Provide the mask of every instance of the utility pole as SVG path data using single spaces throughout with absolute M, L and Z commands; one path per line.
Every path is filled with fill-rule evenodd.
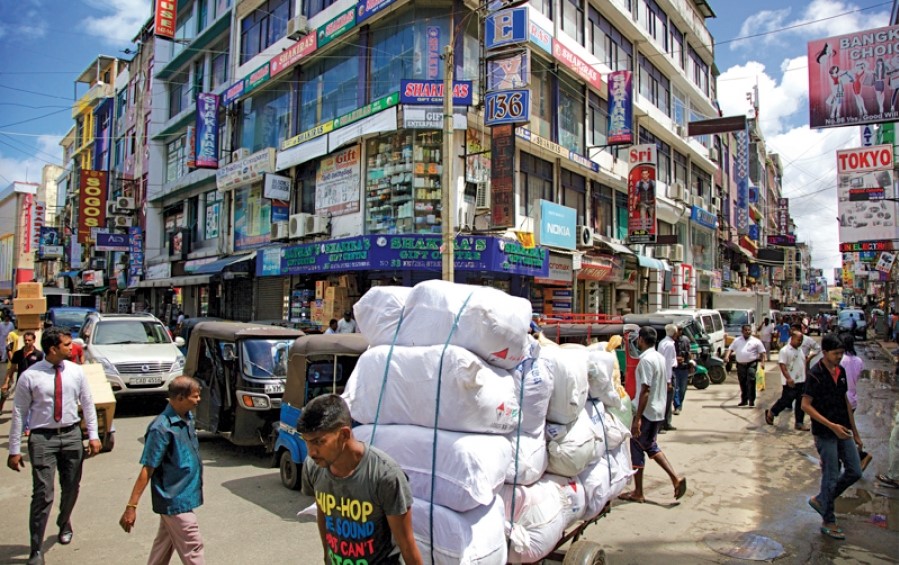
M 453 183 L 453 115 L 454 99 L 453 94 L 454 57 L 453 50 L 454 34 L 450 32 L 449 43 L 444 47 L 443 130 L 443 152 L 441 201 L 442 251 L 442 277 L 444 281 L 454 282 L 454 237 L 455 195 L 452 189 Z

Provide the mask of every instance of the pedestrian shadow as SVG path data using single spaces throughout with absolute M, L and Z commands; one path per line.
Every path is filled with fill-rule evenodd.
M 262 446 L 247 447 L 234 445 L 225 438 L 206 432 L 198 432 L 198 437 L 201 447 L 201 454 L 204 466 L 223 468 L 227 467 L 250 466 L 262 469 L 268 469 L 273 468 L 272 454 L 267 454 Z
M 0 562 L 7 564 L 23 564 L 27 563 L 30 552 L 30 547 L 23 545 L 8 545 L 0 544 Z
M 281 483 L 279 473 L 274 471 L 270 473 L 223 482 L 222 486 L 235 495 L 286 521 L 293 522 L 298 522 L 297 513 L 315 502 L 313 497 L 304 495 L 300 491 L 286 489 Z

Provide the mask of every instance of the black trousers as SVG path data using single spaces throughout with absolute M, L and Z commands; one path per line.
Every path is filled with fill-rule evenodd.
M 54 498 L 54 478 L 58 469 L 61 494 L 59 514 L 57 524 L 60 530 L 69 526 L 70 518 L 78 496 L 81 477 L 84 452 L 80 427 L 76 425 L 62 434 L 38 429 L 32 430 L 29 438 L 28 447 L 33 479 L 33 490 L 29 522 L 31 552 L 41 550 L 44 536 Z
M 741 404 L 748 402 L 754 404 L 756 396 L 756 374 L 758 363 L 759 362 L 755 361 L 750 363 L 737 363 L 737 373 L 741 394 Z
M 803 424 L 805 414 L 801 407 L 801 399 L 804 389 L 804 383 L 798 383 L 791 387 L 787 385 L 783 385 L 782 395 L 770 409 L 772 416 L 777 417 L 779 413 L 790 408 L 793 404 L 795 423 L 799 425 Z
M 667 429 L 671 427 L 672 423 L 673 406 L 673 402 L 675 394 L 674 386 L 668 386 L 667 390 L 666 403 L 665 418 L 664 422 L 663 429 Z

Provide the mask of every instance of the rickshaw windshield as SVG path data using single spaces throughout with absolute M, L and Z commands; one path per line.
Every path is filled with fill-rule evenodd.
M 245 375 L 252 378 L 286 378 L 287 370 L 288 350 L 293 340 L 285 339 L 250 339 L 241 341 L 241 354 L 242 370 Z

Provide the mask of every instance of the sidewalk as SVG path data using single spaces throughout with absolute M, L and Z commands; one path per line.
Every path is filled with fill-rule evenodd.
M 673 419 L 677 430 L 659 437 L 659 444 L 677 472 L 689 478 L 687 496 L 675 503 L 670 482 L 657 464 L 649 463 L 645 478 L 646 504 L 616 502 L 610 515 L 588 530 L 586 537 L 605 546 L 611 563 L 664 564 L 735 563 L 742 561 L 717 552 L 711 548 L 740 547 L 739 535 L 752 532 L 783 546 L 778 562 L 851 563 L 896 563 L 899 544 L 899 491 L 880 486 L 874 476 L 886 470 L 888 443 L 894 410 L 899 409 L 899 389 L 893 379 L 893 364 L 881 351 L 870 360 L 864 341 L 859 352 L 869 369 L 884 369 L 889 379 L 860 381 L 857 423 L 866 448 L 875 457 L 862 478 L 838 501 L 838 518 L 848 538 L 840 543 L 819 534 L 820 518 L 806 503 L 817 492 L 820 479 L 817 455 L 810 432 L 794 431 L 792 417 L 782 413 L 773 427 L 764 424 L 764 411 L 780 396 L 781 386 L 774 361 L 767 362 L 767 389 L 759 394 L 755 409 L 737 407 L 740 392 L 733 372 L 724 383 L 701 391 L 689 388 L 682 414 Z M 748 557 L 764 538 L 756 538 L 742 548 Z

